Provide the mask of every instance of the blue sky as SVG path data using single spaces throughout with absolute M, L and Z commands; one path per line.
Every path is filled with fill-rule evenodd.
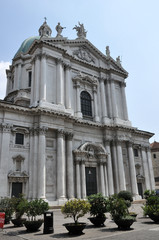
M 151 138 L 150 143 L 154 140 L 159 141 L 159 125 L 158 121 L 159 115 L 158 107 L 159 73 L 159 0 L 79 0 L 81 1 L 73 0 L 8 0 L 0 0 L 0 7 L 1 11 L 0 18 L 1 25 L 0 32 L 0 99 L 4 98 L 5 94 L 5 88 L 6 82 L 4 69 L 11 63 L 13 57 L 25 38 L 38 35 L 38 30 L 44 20 L 44 17 L 47 17 L 47 22 L 52 30 L 52 37 L 56 36 L 55 28 L 58 22 L 63 26 L 67 28 L 63 30 L 63 36 L 73 39 L 76 39 L 76 31 L 72 29 L 79 21 L 84 24 L 87 34 L 87 39 L 93 43 L 101 52 L 105 53 L 105 47 L 109 44 L 111 56 L 115 59 L 120 55 L 122 59 L 122 66 L 129 72 L 129 76 L 126 80 L 127 84 L 126 90 L 129 118 L 133 126 L 143 130 L 155 133 L 155 137 Z

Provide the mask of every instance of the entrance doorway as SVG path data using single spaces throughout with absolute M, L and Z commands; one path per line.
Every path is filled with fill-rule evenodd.
M 17 182 L 13 182 L 12 185 L 12 194 L 11 195 L 15 197 L 18 197 L 20 193 L 21 195 L 22 193 L 22 183 Z
M 142 196 L 143 199 L 143 192 L 142 183 L 137 183 L 138 187 L 138 192 L 140 196 Z
M 85 168 L 86 174 L 86 192 L 87 196 L 91 195 L 92 194 L 96 194 L 97 192 L 97 187 L 96 172 L 96 168 L 94 167 L 87 167 Z

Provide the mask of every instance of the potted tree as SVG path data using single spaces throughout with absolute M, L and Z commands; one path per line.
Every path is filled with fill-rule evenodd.
M 78 234 L 76 235 L 82 234 L 82 232 L 86 225 L 86 223 L 80 222 L 78 220 L 79 218 L 84 216 L 85 214 L 89 212 L 90 208 L 90 204 L 87 202 L 89 201 L 77 199 L 73 199 L 68 201 L 62 206 L 61 211 L 65 216 L 65 217 L 69 217 L 73 218 L 74 222 L 72 223 L 68 223 L 64 224 L 70 235 L 71 234 Z
M 120 198 L 124 199 L 126 204 L 128 208 L 130 207 L 133 201 L 132 193 L 128 191 L 124 190 L 122 191 L 121 191 L 117 194 L 118 198 Z M 129 210 L 129 215 L 135 217 L 136 219 L 137 213 L 130 211 Z
M 0 201 L 0 212 L 5 212 L 5 224 L 11 223 L 10 222 L 10 221 L 12 217 L 14 211 L 11 201 L 11 199 L 7 197 L 3 197 L 5 198 L 1 198 Z
M 118 226 L 118 229 L 122 230 L 126 230 L 130 229 L 130 227 L 136 219 L 132 216 L 130 216 L 128 209 L 127 203 L 126 202 L 123 198 L 119 198 L 118 195 L 114 195 L 110 197 L 109 198 L 109 203 L 108 208 L 111 215 L 114 221 Z
M 106 219 L 105 213 L 107 212 L 107 205 L 108 203 L 105 197 L 100 193 L 96 194 L 93 194 L 89 196 L 88 195 L 88 200 L 91 206 L 90 209 L 90 215 L 93 216 L 88 219 L 92 222 L 90 223 L 92 223 L 97 227 L 103 226 Z
M 48 203 L 41 199 L 36 199 L 34 200 L 25 202 L 24 205 L 25 212 L 28 218 L 29 219 L 25 221 L 24 224 L 28 232 L 33 232 L 38 230 L 41 226 L 43 222 L 43 219 L 37 219 L 37 216 L 39 216 L 43 214 L 49 209 L 49 207 Z
M 22 218 L 23 215 L 25 211 L 25 204 L 27 201 L 24 197 L 24 195 L 23 194 L 19 194 L 19 197 L 12 197 L 11 200 L 12 205 L 14 210 L 15 216 L 15 218 L 11 220 L 15 227 L 16 226 L 18 227 L 23 226 L 23 224 L 26 219 L 27 218 Z
M 144 193 L 144 195 L 146 200 L 146 204 L 142 207 L 144 212 L 144 215 L 148 215 L 155 223 L 159 223 L 159 197 L 156 195 L 155 191 L 151 191 L 147 190 Z

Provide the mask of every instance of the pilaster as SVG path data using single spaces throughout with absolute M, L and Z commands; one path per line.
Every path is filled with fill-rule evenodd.
M 143 166 L 144 172 L 145 182 L 145 186 L 146 190 L 151 190 L 150 181 L 149 176 L 148 163 L 147 159 L 146 150 L 145 146 L 141 146 L 142 156 Z
M 57 84 L 57 104 L 62 105 L 64 105 L 64 78 L 63 61 L 62 59 L 57 59 L 57 82 L 56 80 Z
M 46 198 L 45 193 L 46 195 L 46 175 L 45 177 L 46 171 L 46 155 L 45 151 L 46 147 L 46 141 L 45 136 L 47 129 L 46 127 L 40 127 L 39 130 L 39 149 L 38 162 L 39 160 L 38 169 L 38 198 L 46 199 L 44 198 Z
M 73 133 L 71 132 L 67 132 L 66 135 L 66 154 L 67 168 L 66 166 L 67 172 L 66 176 L 67 180 L 67 194 L 69 199 L 73 198 L 74 196 L 74 180 L 73 175 L 74 177 L 73 166 L 73 162 L 72 149 L 72 145 Z
M 132 143 L 130 142 L 128 142 L 128 151 L 129 165 L 130 173 L 131 187 L 132 193 L 135 199 L 136 197 L 137 195 L 138 197 L 138 190 L 136 176 L 135 164 L 134 160 L 134 156 L 133 152 Z
M 66 192 L 65 179 L 66 175 L 65 170 L 66 163 L 65 162 L 65 133 L 63 129 L 58 129 L 57 132 L 57 199 L 60 200 L 64 200 L 66 197 Z

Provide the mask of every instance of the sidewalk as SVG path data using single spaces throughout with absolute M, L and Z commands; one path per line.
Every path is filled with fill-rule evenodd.
M 86 228 L 83 231 L 84 234 L 79 236 L 74 236 L 68 235 L 68 232 L 63 225 L 63 224 L 68 222 L 72 222 L 72 219 L 70 218 L 65 219 L 60 210 L 58 209 L 53 210 L 54 216 L 54 233 L 52 234 L 43 234 L 43 224 L 42 226 L 38 232 L 30 233 L 27 232 L 25 227 L 14 227 L 13 224 L 5 225 L 3 232 L 4 235 L 12 237 L 13 238 L 7 238 L 5 239 L 17 240 L 21 238 L 23 239 L 30 240 L 39 240 L 60 239 L 92 239 L 90 240 L 104 239 L 113 236 L 118 236 L 124 234 L 128 232 L 130 233 L 134 233 L 136 231 L 142 231 L 150 226 L 156 228 L 156 226 L 159 227 L 159 225 L 153 224 L 148 224 L 152 222 L 149 218 L 144 218 L 142 213 L 141 204 L 134 204 L 132 207 L 132 211 L 134 211 L 138 213 L 137 220 L 132 226 L 131 230 L 127 231 L 122 231 L 118 230 L 117 226 L 111 219 L 109 214 L 106 214 L 108 218 L 105 223 L 104 227 L 97 228 L 93 226 L 87 218 L 89 215 L 86 216 L 80 219 L 81 222 L 86 222 L 87 224 Z

